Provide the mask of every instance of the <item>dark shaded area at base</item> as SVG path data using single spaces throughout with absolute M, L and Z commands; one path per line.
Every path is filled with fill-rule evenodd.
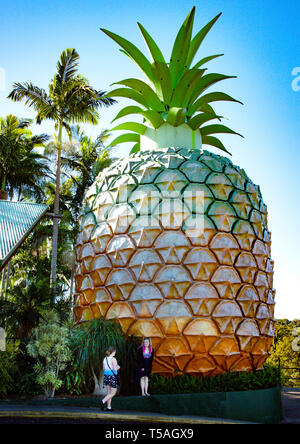
M 116 424 L 118 425 L 122 424 L 122 425 L 127 423 L 124 421 L 106 421 L 94 419 L 79 419 L 57 418 L 36 418 L 15 417 L 11 418 L 0 418 L 0 425 L 9 424 L 98 424 L 96 425 L 103 424 L 112 425 Z
M 118 425 L 118 430 L 126 430 L 131 428 L 127 426 L 136 426 L 137 429 L 143 430 L 143 429 L 147 430 L 150 428 L 155 428 L 159 429 L 163 428 L 167 428 L 171 430 L 179 426 L 174 426 L 169 423 L 158 422 L 160 423 L 151 422 L 149 425 L 144 425 L 139 422 L 129 421 L 122 421 L 110 420 L 106 421 L 97 419 L 88 419 L 84 418 L 80 419 L 58 418 L 43 418 L 39 417 L 35 418 L 16 417 L 12 418 L 6 417 L 8 418 L 0 418 L 0 425 L 9 424 L 91 424 L 104 425 L 109 426 L 108 430 L 114 425 Z M 195 429 L 201 426 L 188 424 L 188 429 Z M 180 424 L 181 430 L 184 426 L 184 424 Z
M 275 424 L 280 422 L 282 418 L 281 395 L 279 386 L 272 388 L 248 391 L 228 392 L 201 393 L 191 394 L 154 395 L 149 397 L 133 396 L 118 396 L 113 399 L 113 407 L 119 411 L 130 411 L 159 413 L 172 416 L 194 416 L 229 419 L 270 424 Z M 48 405 L 99 408 L 100 399 L 94 397 L 90 398 L 77 398 L 46 400 L 38 400 L 24 401 L 23 404 L 28 405 Z
M 231 392 L 224 392 L 174 395 L 156 395 L 148 398 L 140 397 L 119 397 L 114 399 L 114 407 L 120 410 L 124 409 L 129 410 L 144 411 L 164 414 L 174 416 L 184 415 L 210 417 L 228 419 L 234 419 L 252 422 L 257 422 L 269 424 L 279 423 L 282 418 L 281 407 L 281 401 L 280 386 L 273 388 L 249 391 Z

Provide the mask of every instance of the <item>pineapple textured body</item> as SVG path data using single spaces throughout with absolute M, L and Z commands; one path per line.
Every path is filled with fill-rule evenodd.
M 211 375 L 227 371 L 259 369 L 267 358 L 274 336 L 274 314 L 273 265 L 270 254 L 270 235 L 267 225 L 267 212 L 259 189 L 239 167 L 234 166 L 228 158 L 196 149 L 166 148 L 139 152 L 116 162 L 102 172 L 85 196 L 80 222 L 80 231 L 76 248 L 74 311 L 77 323 L 101 317 L 117 320 L 127 334 L 151 337 L 155 350 L 154 373 L 171 374 L 175 371 L 194 374 Z

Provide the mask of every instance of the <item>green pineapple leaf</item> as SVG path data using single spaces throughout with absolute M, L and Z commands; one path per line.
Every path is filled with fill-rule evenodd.
M 124 38 L 114 33 L 103 28 L 100 28 L 104 33 L 110 37 L 120 45 L 125 51 L 135 62 L 142 71 L 143 71 L 150 81 L 152 81 L 151 65 L 149 61 L 139 49 L 133 44 Z
M 170 106 L 175 107 L 185 107 L 190 99 L 190 98 L 193 93 L 195 86 L 204 73 L 206 69 L 198 70 L 193 70 L 195 69 L 185 72 L 179 81 L 174 90 L 171 101 Z
M 203 106 L 202 104 L 198 111 L 200 111 L 206 113 L 210 115 L 216 115 L 215 111 L 214 110 L 211 105 L 207 104 L 203 104 Z M 221 117 L 215 117 L 220 121 L 221 121 Z M 187 113 L 188 118 L 190 118 L 189 114 Z
M 217 133 L 223 133 L 239 135 L 239 136 L 243 137 L 242 135 L 238 133 L 223 125 L 217 124 L 211 124 L 213 125 L 208 125 L 200 129 L 201 135 L 206 136 Z
M 153 83 L 156 89 L 158 96 L 163 100 L 166 105 L 169 105 L 172 95 L 173 91 L 172 84 L 172 80 L 169 68 L 167 64 L 162 62 L 154 62 L 151 66 L 153 78 Z
M 143 96 L 143 95 L 130 88 L 118 88 L 112 91 L 111 91 L 104 96 L 107 97 L 123 97 L 128 98 L 135 101 L 139 103 L 147 108 L 148 104 L 146 100 Z
M 159 113 L 155 111 L 151 110 L 147 110 L 142 112 L 141 113 L 145 119 L 146 119 L 150 122 L 153 127 L 153 128 L 158 129 L 165 121 Z
M 215 101 L 229 101 L 236 102 L 242 104 L 240 101 L 233 98 L 225 93 L 221 92 L 213 92 L 202 96 L 191 105 L 188 110 L 188 115 L 191 116 L 199 110 L 201 110 L 201 107 Z
M 182 108 L 172 107 L 169 111 L 168 113 L 167 120 L 168 123 L 173 126 L 176 127 L 184 123 L 185 121 L 185 115 Z
M 134 122 L 125 122 L 113 128 L 112 127 L 112 131 L 117 130 L 127 130 L 135 132 L 138 134 L 143 135 L 145 132 L 147 128 L 146 126 L 140 123 Z
M 112 122 L 127 115 L 134 114 L 139 114 L 141 115 L 150 122 L 152 126 L 156 129 L 160 127 L 165 121 L 158 112 L 151 110 L 144 110 L 141 108 L 137 106 L 127 106 L 121 110 L 113 120 Z
M 202 143 L 208 145 L 215 147 L 231 155 L 231 153 L 227 150 L 223 144 L 218 138 L 211 136 L 202 136 Z
M 223 13 L 219 13 L 215 18 L 211 20 L 208 24 L 201 29 L 192 40 L 190 44 L 189 50 L 186 63 L 186 64 L 189 68 L 201 44 L 208 33 L 212 27 L 222 14 Z
M 201 113 L 196 115 L 187 122 L 188 125 L 194 130 L 198 129 L 200 127 L 205 123 L 211 120 L 218 119 L 219 121 L 222 117 L 223 116 L 219 116 L 214 113 L 212 114 L 205 113 Z
M 146 101 L 149 107 L 156 111 L 165 111 L 165 109 L 164 105 L 158 97 L 157 95 L 151 87 L 143 81 L 138 79 L 130 78 L 131 79 L 126 79 L 112 84 L 120 84 L 128 87 L 136 91 L 136 93 L 141 94 Z
M 140 140 L 140 136 L 139 134 L 131 133 L 125 133 L 127 134 L 123 134 L 115 138 L 108 146 L 109 147 L 114 146 L 121 143 L 132 142 L 139 142 Z
M 116 120 L 131 114 L 141 114 L 142 111 L 144 111 L 143 109 L 137 106 L 131 105 L 133 106 L 127 106 L 121 109 L 119 113 L 117 115 L 112 121 L 112 122 L 116 121 Z
M 130 152 L 130 154 L 133 154 L 139 151 L 140 151 L 140 143 L 136 143 L 132 148 Z
M 183 73 L 185 68 L 190 46 L 192 33 L 193 24 L 195 12 L 195 7 L 193 7 L 185 20 L 178 33 L 174 44 L 171 56 L 170 63 L 170 70 L 173 81 L 173 87 L 175 87 L 179 78 L 180 78 Z
M 204 64 L 216 58 L 225 55 L 223 54 L 216 54 L 218 55 L 214 55 L 203 58 L 191 69 L 196 69 L 203 65 Z
M 140 30 L 143 36 L 151 56 L 153 60 L 153 62 L 160 62 L 165 63 L 165 60 L 163 55 L 158 46 L 151 36 L 146 30 L 140 23 L 137 23 Z
M 202 77 L 195 86 L 192 92 L 191 96 L 189 100 L 189 103 L 193 103 L 201 93 L 202 93 L 207 89 L 216 83 L 226 79 L 235 78 L 237 77 L 235 76 L 231 76 L 220 74 L 215 73 L 211 73 Z

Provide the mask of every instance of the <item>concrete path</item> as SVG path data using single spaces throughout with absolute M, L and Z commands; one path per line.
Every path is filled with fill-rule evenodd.
M 282 402 L 284 421 L 283 419 L 282 424 L 300 424 L 300 389 L 294 388 L 282 388 Z
M 2 419 L 5 423 L 5 418 L 20 418 L 43 419 L 56 418 L 68 420 L 78 420 L 82 421 L 99 420 L 99 422 L 120 423 L 128 423 L 135 424 L 142 423 L 178 425 L 181 424 L 189 425 L 206 424 L 234 424 L 247 423 L 242 421 L 213 418 L 209 418 L 190 416 L 183 416 L 177 417 L 154 413 L 127 411 L 102 412 L 100 409 L 64 406 L 35 406 L 12 404 L 8 404 L 0 403 L 0 424 Z

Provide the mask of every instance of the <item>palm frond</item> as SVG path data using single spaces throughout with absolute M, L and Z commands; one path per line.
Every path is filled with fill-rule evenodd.
M 18 102 L 24 100 L 25 105 L 34 108 L 38 113 L 40 119 L 49 118 L 53 118 L 55 114 L 55 110 L 51 98 L 47 94 L 45 90 L 34 85 L 30 82 L 22 83 L 14 83 L 13 89 L 7 98 L 11 98 L 13 101 Z
M 57 83 L 61 86 L 73 79 L 75 74 L 76 74 L 78 69 L 79 55 L 74 48 L 68 48 L 61 53 L 60 58 L 57 64 L 57 73 L 56 75 Z

